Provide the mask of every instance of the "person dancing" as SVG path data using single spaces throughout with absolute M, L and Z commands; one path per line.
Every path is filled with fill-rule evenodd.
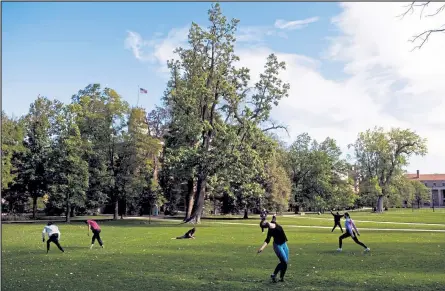
M 44 243 L 45 241 L 45 236 L 46 232 L 48 234 L 47 247 L 47 253 L 49 252 L 50 248 L 50 243 L 52 242 L 58 247 L 60 251 L 64 252 L 64 250 L 60 244 L 59 241 L 60 240 L 61 234 L 57 226 L 52 223 L 53 222 L 48 222 L 47 226 L 45 226 L 42 232 L 42 239 Z
M 284 231 L 282 227 L 274 221 L 270 223 L 264 220 L 260 222 L 261 229 L 267 228 L 268 230 L 267 236 L 263 244 L 257 252 L 258 254 L 262 252 L 267 245 L 269 244 L 272 237 L 274 238 L 273 244 L 273 248 L 275 253 L 280 261 L 271 275 L 272 282 L 276 283 L 278 274 L 280 271 L 280 281 L 283 282 L 286 271 L 288 266 L 289 254 L 289 250 L 287 244 L 287 238 Z
M 358 240 L 357 235 L 360 236 L 360 234 L 354 222 L 351 218 L 348 212 L 347 214 L 347 211 L 344 215 L 345 219 L 345 226 L 346 232 L 339 237 L 339 248 L 336 250 L 340 252 L 342 251 L 342 243 L 343 239 L 350 237 L 353 239 L 355 243 L 361 246 L 366 250 L 364 251 L 370 251 L 370 248 L 369 248 L 364 244 Z

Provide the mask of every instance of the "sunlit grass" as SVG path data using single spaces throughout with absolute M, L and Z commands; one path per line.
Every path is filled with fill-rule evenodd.
M 58 223 L 62 234 L 61 244 L 67 250 L 63 255 L 54 245 L 48 255 L 41 240 L 43 224 L 2 224 L 2 290 L 174 290 L 269 290 L 273 289 L 294 290 L 445 290 L 445 233 L 384 231 L 362 230 L 360 239 L 371 248 L 371 253 L 364 254 L 361 248 L 350 239 L 344 240 L 343 253 L 337 253 L 339 230 L 331 233 L 329 229 L 305 228 L 292 228 L 292 224 L 299 225 L 332 226 L 332 221 L 289 217 L 279 217 L 289 238 L 290 260 L 286 282 L 271 285 L 269 275 L 277 264 L 277 259 L 270 245 L 260 256 L 255 254 L 265 237 L 258 225 L 258 219 L 221 221 L 205 220 L 198 227 L 195 240 L 171 240 L 189 230 L 190 225 L 179 225 L 179 221 L 153 222 L 149 224 L 145 221 L 130 221 L 102 222 L 102 235 L 106 248 L 89 250 L 91 237 L 87 236 L 87 226 L 80 222 L 69 224 Z M 377 217 L 392 218 L 399 222 L 407 214 L 375 215 L 354 213 L 353 219 L 375 221 Z M 424 215 L 430 223 L 443 223 L 440 215 L 419 214 L 419 218 Z M 359 228 L 374 227 L 384 228 L 385 224 L 369 223 L 357 223 Z M 394 228 L 409 228 L 409 225 L 385 225 Z M 225 223 L 243 223 L 256 225 L 220 224 Z M 422 229 L 435 229 L 431 225 Z M 330 218 L 327 214 L 320 218 Z

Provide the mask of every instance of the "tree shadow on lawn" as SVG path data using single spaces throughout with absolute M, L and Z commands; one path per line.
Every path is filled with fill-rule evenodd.
M 71 290 L 87 290 L 74 288 L 79 284 L 79 276 L 81 277 L 83 286 L 93 286 L 99 282 L 96 273 L 102 281 L 95 290 L 106 290 L 111 286 L 122 291 L 139 289 L 144 286 L 151 290 L 172 290 L 178 288 L 185 290 L 266 290 L 275 289 L 290 290 L 372 290 L 440 290 L 438 283 L 425 282 L 428 276 L 418 284 L 413 274 L 428 274 L 434 277 L 442 274 L 445 267 L 442 257 L 438 256 L 433 262 L 431 258 L 419 257 L 412 258 L 410 253 L 395 254 L 395 260 L 389 256 L 371 256 L 338 254 L 334 251 L 330 257 L 327 251 L 331 244 L 290 244 L 290 263 L 285 283 L 271 284 L 268 276 L 278 261 L 270 247 L 260 256 L 246 252 L 246 246 L 217 242 L 210 244 L 185 244 L 178 240 L 178 244 L 164 245 L 160 248 L 148 244 L 149 249 L 144 254 L 139 248 L 139 253 L 125 252 L 125 245 L 120 245 L 121 249 L 108 249 L 105 253 L 96 252 L 94 258 L 76 257 L 70 256 L 69 252 L 60 255 L 58 249 L 52 250 L 57 260 L 51 260 L 44 270 L 39 269 L 38 263 L 28 262 L 39 272 L 45 273 L 57 271 L 66 273 L 75 272 L 76 276 L 65 278 L 59 283 Z M 404 280 L 392 281 L 395 273 L 403 273 L 408 277 Z M 73 271 L 68 268 L 74 263 L 78 264 Z M 19 257 L 30 255 L 20 251 Z M 393 246 L 385 247 L 383 249 L 392 250 Z M 354 250 L 360 251 L 360 247 L 355 246 Z M 79 245 L 72 248 L 83 249 Z M 136 246 L 130 245 L 133 252 Z M 427 250 L 433 246 L 426 245 Z M 90 253 L 86 247 L 85 254 Z M 416 247 L 412 243 L 409 248 Z M 35 250 L 34 254 L 42 254 Z M 403 266 L 398 263 L 405 262 Z M 24 288 L 20 290 L 32 290 Z

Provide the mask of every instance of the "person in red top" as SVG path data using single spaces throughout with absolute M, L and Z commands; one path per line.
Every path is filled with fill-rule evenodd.
M 97 239 L 99 244 L 103 249 L 104 247 L 103 243 L 100 237 L 101 228 L 100 227 L 95 220 L 86 220 L 85 222 L 88 226 L 88 237 L 89 235 L 89 231 L 90 227 L 93 234 L 92 241 L 90 248 L 91 249 L 92 249 L 96 239 Z

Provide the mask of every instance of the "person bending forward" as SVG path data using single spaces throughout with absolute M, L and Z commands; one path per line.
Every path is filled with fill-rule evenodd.
M 86 220 L 85 222 L 88 226 L 88 237 L 89 235 L 89 230 L 91 229 L 93 235 L 92 238 L 90 249 L 92 249 L 94 245 L 96 239 L 101 247 L 104 248 L 104 246 L 100 236 L 101 230 L 100 226 L 98 225 L 96 221 L 92 220 Z
M 263 228 L 267 228 L 268 230 L 267 236 L 263 244 L 258 251 L 258 254 L 262 252 L 266 246 L 270 243 L 270 240 L 273 236 L 273 248 L 275 253 L 280 261 L 271 275 L 271 278 L 274 283 L 277 282 L 277 276 L 280 272 L 280 281 L 284 281 L 284 277 L 287 269 L 289 257 L 289 250 L 287 244 L 287 238 L 284 231 L 282 227 L 274 221 L 273 222 L 261 221 L 260 226 Z
M 59 241 L 60 240 L 61 234 L 57 226 L 52 223 L 53 222 L 48 222 L 47 226 L 45 226 L 42 232 L 42 239 L 44 243 L 45 241 L 45 236 L 46 232 L 48 234 L 47 247 L 47 253 L 49 252 L 50 248 L 50 243 L 52 242 L 58 247 L 60 251 L 64 252 L 64 250 L 60 244 Z

